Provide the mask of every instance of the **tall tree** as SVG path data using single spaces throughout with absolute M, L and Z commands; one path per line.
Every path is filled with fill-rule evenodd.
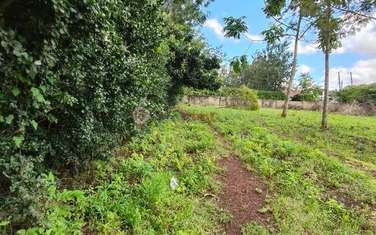
M 319 16 L 317 24 L 319 29 L 320 29 L 319 34 L 319 38 L 320 46 L 324 54 L 325 74 L 324 96 L 323 101 L 323 108 L 322 115 L 321 128 L 326 129 L 328 128 L 328 103 L 329 81 L 329 72 L 330 68 L 329 61 L 331 51 L 339 46 L 338 35 L 339 28 L 339 24 L 338 20 L 333 17 L 332 5 L 329 1 L 325 1 L 322 14 Z
M 166 63 L 167 71 L 171 78 L 171 85 L 168 90 L 168 100 L 171 105 L 175 104 L 181 97 L 183 86 L 190 86 L 200 89 L 204 88 L 214 90 L 219 88 L 221 84 L 218 80 L 218 71 L 220 67 L 220 57 L 216 51 L 210 49 L 201 37 L 196 34 L 196 27 L 204 22 L 206 18 L 202 11 L 202 7 L 206 6 L 213 0 L 165 0 L 165 9 L 168 26 L 166 27 L 170 36 L 165 46 L 168 50 L 166 51 L 171 55 L 169 61 Z
M 277 23 L 268 30 L 264 31 L 265 39 L 270 42 L 281 39 L 281 37 L 287 36 L 291 36 L 294 38 L 293 53 L 293 58 L 287 86 L 287 96 L 286 96 L 283 108 L 282 117 L 286 117 L 287 115 L 288 108 L 291 90 L 297 69 L 297 59 L 299 42 L 314 24 L 312 19 L 317 9 L 312 0 L 292 0 L 288 1 L 284 0 L 282 1 L 266 0 L 264 10 L 265 14 Z M 305 18 L 308 22 L 304 22 Z
M 289 45 L 287 42 L 279 43 L 281 42 L 276 42 L 272 44 L 268 43 L 266 49 L 261 51 L 257 52 L 253 59 L 251 64 L 242 72 L 241 77 L 243 84 L 253 89 L 262 90 L 276 91 L 281 90 L 283 85 L 288 78 L 290 73 L 291 61 L 292 54 L 288 50 Z
M 318 30 L 318 38 L 319 46 L 322 50 L 324 54 L 325 74 L 325 80 L 323 104 L 321 127 L 323 129 L 328 129 L 328 98 L 329 88 L 330 56 L 333 50 L 341 46 L 340 39 L 341 36 L 356 32 L 360 25 L 362 25 L 370 20 L 376 20 L 373 16 L 368 15 L 376 6 L 376 1 L 372 0 L 365 0 L 361 1 L 357 0 L 323 0 L 314 2 L 318 8 L 316 26 Z M 348 26 L 350 27 L 343 27 Z

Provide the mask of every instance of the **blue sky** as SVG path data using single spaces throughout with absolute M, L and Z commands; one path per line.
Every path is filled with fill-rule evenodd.
M 265 48 L 265 43 L 252 41 L 248 40 L 247 37 L 253 39 L 262 39 L 261 32 L 266 29 L 274 22 L 264 16 L 262 9 L 264 4 L 264 0 L 254 0 L 250 1 L 240 0 L 216 0 L 205 9 L 207 16 L 207 20 L 204 25 L 200 30 L 208 42 L 211 47 L 218 48 L 225 54 L 227 61 L 235 56 L 240 56 L 246 54 L 250 57 L 259 49 Z M 350 36 L 342 40 L 342 47 L 337 50 L 331 57 L 331 81 L 330 83 L 331 89 L 337 88 L 337 73 L 340 72 L 345 85 L 350 84 L 350 70 L 353 74 L 353 79 L 355 84 L 370 83 L 376 82 L 376 22 L 371 22 L 355 35 Z M 322 84 L 323 76 L 323 55 L 316 45 L 312 32 L 312 36 L 300 44 L 298 62 L 300 72 L 310 72 L 318 84 Z M 223 34 L 223 18 L 227 16 L 232 16 L 236 17 L 245 16 L 247 17 L 246 21 L 249 29 L 248 33 L 239 40 L 225 38 Z

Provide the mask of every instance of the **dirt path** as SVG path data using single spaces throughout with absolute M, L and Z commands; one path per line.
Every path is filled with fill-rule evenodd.
M 222 184 L 221 192 L 219 193 L 217 202 L 219 207 L 227 211 L 231 214 L 231 219 L 228 223 L 224 225 L 224 230 L 227 235 L 236 235 L 241 234 L 242 227 L 249 223 L 254 222 L 258 224 L 266 225 L 270 224 L 272 216 L 270 212 L 264 213 L 260 212 L 266 205 L 265 199 L 268 192 L 266 186 L 258 176 L 245 168 L 242 163 L 236 155 L 231 144 L 226 141 L 222 134 L 219 133 L 210 123 L 207 116 L 203 115 L 191 115 L 180 111 L 183 119 L 190 120 L 199 120 L 207 123 L 216 137 L 218 145 L 218 147 L 224 150 L 224 157 L 220 159 L 217 163 L 223 170 L 222 174 L 218 175 L 217 180 Z
M 222 186 L 220 194 L 218 196 L 218 205 L 223 209 L 228 211 L 232 215 L 230 222 L 224 225 L 226 234 L 230 235 L 241 234 L 242 227 L 249 223 L 254 222 L 261 224 L 267 225 L 271 217 L 271 213 L 262 213 L 259 211 L 266 206 L 266 202 L 267 188 L 260 178 L 245 168 L 242 163 L 235 154 L 230 144 L 226 142 L 222 135 L 218 133 L 215 129 L 211 127 L 216 136 L 219 143 L 226 151 L 226 157 L 224 157 L 218 161 L 218 165 L 223 169 L 223 173 L 216 178 L 221 182 Z
M 240 161 L 234 156 L 229 156 L 219 161 L 219 165 L 224 168 L 224 174 L 218 177 L 223 185 L 221 193 L 220 192 L 218 203 L 220 207 L 227 210 L 231 213 L 232 217 L 231 221 L 225 225 L 226 234 L 241 234 L 241 228 L 248 223 L 252 222 L 256 222 L 260 224 L 267 224 L 269 219 L 269 214 L 259 212 L 260 209 L 264 208 L 267 189 L 265 185 L 254 175 L 253 175 L 241 165 Z

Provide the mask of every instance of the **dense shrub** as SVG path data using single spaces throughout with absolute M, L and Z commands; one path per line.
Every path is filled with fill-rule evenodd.
M 38 221 L 44 213 L 45 193 L 51 186 L 51 181 L 45 180 L 44 174 L 53 169 L 55 173 L 75 173 L 94 159 L 107 159 L 112 148 L 139 130 L 134 125 L 133 112 L 140 107 L 147 109 L 153 118 L 159 118 L 166 113 L 170 101 L 176 97 L 182 84 L 203 88 L 217 89 L 219 84 L 211 82 L 216 80 L 219 58 L 214 54 L 210 54 L 205 44 L 194 35 L 194 22 L 201 20 L 200 7 L 205 1 L 192 1 L 189 5 L 176 1 L 172 5 L 160 0 L 114 0 L 110 1 L 90 0 L 11 0 L 0 4 L 0 142 L 0 221 L 11 221 L 13 225 L 23 226 Z M 173 9 L 173 15 L 169 14 L 169 6 Z
M 224 86 L 217 90 L 201 89 L 195 89 L 191 87 L 184 87 L 184 92 L 183 90 L 184 95 L 189 96 L 233 96 L 239 93 L 240 88 L 236 87 L 232 87 Z M 284 100 L 286 96 L 282 91 L 273 91 L 255 90 L 256 93 L 258 98 L 261 99 L 282 100 Z
M 76 189 L 60 191 L 54 185 L 54 178 L 51 173 L 44 179 L 50 183 L 47 200 L 47 212 L 43 216 L 41 223 L 25 231 L 19 231 L 19 234 L 139 234 L 210 234 L 217 228 L 219 209 L 212 203 L 204 199 L 207 191 L 215 189 L 215 182 L 213 176 L 216 171 L 215 160 L 217 156 L 214 136 L 204 124 L 197 122 L 186 122 L 179 120 L 169 120 L 151 128 L 150 132 L 146 135 L 135 138 L 125 146 L 118 149 L 117 156 L 112 158 L 108 161 L 97 161 L 93 170 L 97 184 L 89 189 Z M 170 181 L 173 176 L 178 180 L 177 190 L 171 190 Z
M 152 117 L 158 117 L 166 112 L 167 102 L 167 91 L 170 86 L 170 78 L 167 73 L 166 64 L 169 59 L 169 49 L 163 46 L 167 36 L 162 1 L 144 0 L 81 1 L 73 0 L 14 0 L 5 5 L 0 14 L 0 154 L 0 216 L 16 223 L 32 222 L 39 218 L 43 211 L 44 192 L 48 185 L 39 175 L 50 168 L 74 172 L 93 159 L 106 158 L 110 149 L 135 131 L 132 114 L 136 107 L 144 107 L 150 111 Z
M 257 93 L 254 91 L 250 89 L 245 86 L 241 86 L 239 89 L 239 98 L 241 98 L 243 100 L 247 101 L 249 109 L 254 110 L 258 110 L 259 108 Z
M 224 86 L 216 90 L 202 89 L 197 89 L 190 87 L 184 87 L 183 91 L 184 95 L 189 96 L 221 96 L 228 97 L 232 96 L 234 97 L 239 95 L 240 88 L 236 87 L 232 87 Z
M 337 92 L 334 92 L 333 95 L 339 102 L 348 103 L 356 102 L 360 103 L 364 103 L 376 105 L 376 83 L 368 85 L 364 85 L 350 86 L 342 90 Z
M 293 101 L 306 101 L 311 102 L 318 101 L 319 98 L 321 98 L 317 95 L 309 94 L 298 94 L 294 96 L 290 99 Z M 317 93 L 320 94 L 322 93 Z
M 168 92 L 169 96 L 169 103 L 173 105 L 178 102 L 184 86 L 194 88 L 199 90 L 203 89 L 206 92 L 214 92 L 220 88 L 221 84 L 218 80 L 218 70 L 220 67 L 220 60 L 214 51 L 207 49 L 205 44 L 200 40 L 194 40 L 188 37 L 188 39 L 184 39 L 182 44 L 176 45 L 176 41 L 171 43 L 171 51 L 173 55 L 170 60 L 167 66 L 168 72 L 172 79 L 172 85 Z

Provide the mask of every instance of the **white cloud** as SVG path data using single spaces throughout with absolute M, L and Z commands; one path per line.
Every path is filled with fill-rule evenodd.
M 298 69 L 298 74 L 303 74 L 312 72 L 313 69 L 309 66 L 304 64 L 303 64 L 299 66 Z
M 359 31 L 354 34 L 344 38 L 341 41 L 342 46 L 333 52 L 337 54 L 350 53 L 375 54 L 376 54 L 376 21 L 371 21 L 366 25 Z M 300 43 L 298 50 L 300 54 L 313 54 L 321 51 L 318 48 L 318 43 L 307 43 L 309 44 Z M 293 50 L 293 45 L 291 45 L 289 50 Z
M 225 34 L 224 29 L 224 28 L 217 19 L 207 19 L 204 24 L 204 27 L 211 29 L 216 34 L 219 39 L 224 39 Z
M 318 52 L 320 52 L 320 50 L 317 43 L 305 43 L 300 41 L 298 45 L 298 54 L 314 54 Z M 294 50 L 294 42 L 291 42 L 289 48 L 289 49 L 292 53 Z
M 376 54 L 376 21 L 371 21 L 366 25 L 359 31 L 354 34 L 344 38 L 341 40 L 342 46 L 333 52 L 337 54 L 350 53 L 373 54 Z M 300 42 L 298 48 L 298 54 L 313 54 L 317 53 L 321 51 L 318 46 L 318 42 L 308 43 Z M 290 51 L 293 51 L 293 41 L 290 45 Z
M 343 87 L 351 85 L 351 81 L 350 72 L 352 72 L 353 82 L 354 85 L 365 84 L 376 83 L 376 58 L 372 58 L 374 59 L 362 60 L 355 63 L 351 68 L 339 67 L 332 68 L 330 71 L 329 90 L 337 90 L 339 86 L 338 79 L 338 72 L 340 72 L 341 81 L 343 81 Z
M 313 54 L 319 52 L 320 52 L 320 48 L 319 50 L 318 45 L 317 43 L 300 43 L 298 47 L 298 53 L 301 54 Z
M 369 23 L 358 32 L 343 39 L 342 40 L 342 47 L 336 52 L 338 53 L 353 52 L 357 53 L 372 54 L 376 54 L 376 22 L 373 21 Z
M 211 19 L 207 19 L 204 24 L 203 26 L 212 30 L 220 40 L 224 40 L 225 38 L 225 32 L 224 27 L 217 19 L 213 18 Z M 246 32 L 244 35 L 246 39 L 252 42 L 261 42 L 263 39 L 264 38 L 260 35 L 256 35 Z M 231 38 L 232 41 L 238 41 L 240 40 L 236 39 Z M 227 38 L 225 39 L 230 39 L 228 38 Z
M 264 36 L 251 34 L 250 33 L 246 33 L 244 34 L 245 36 L 249 41 L 258 43 L 263 41 L 264 38 L 262 37 Z

